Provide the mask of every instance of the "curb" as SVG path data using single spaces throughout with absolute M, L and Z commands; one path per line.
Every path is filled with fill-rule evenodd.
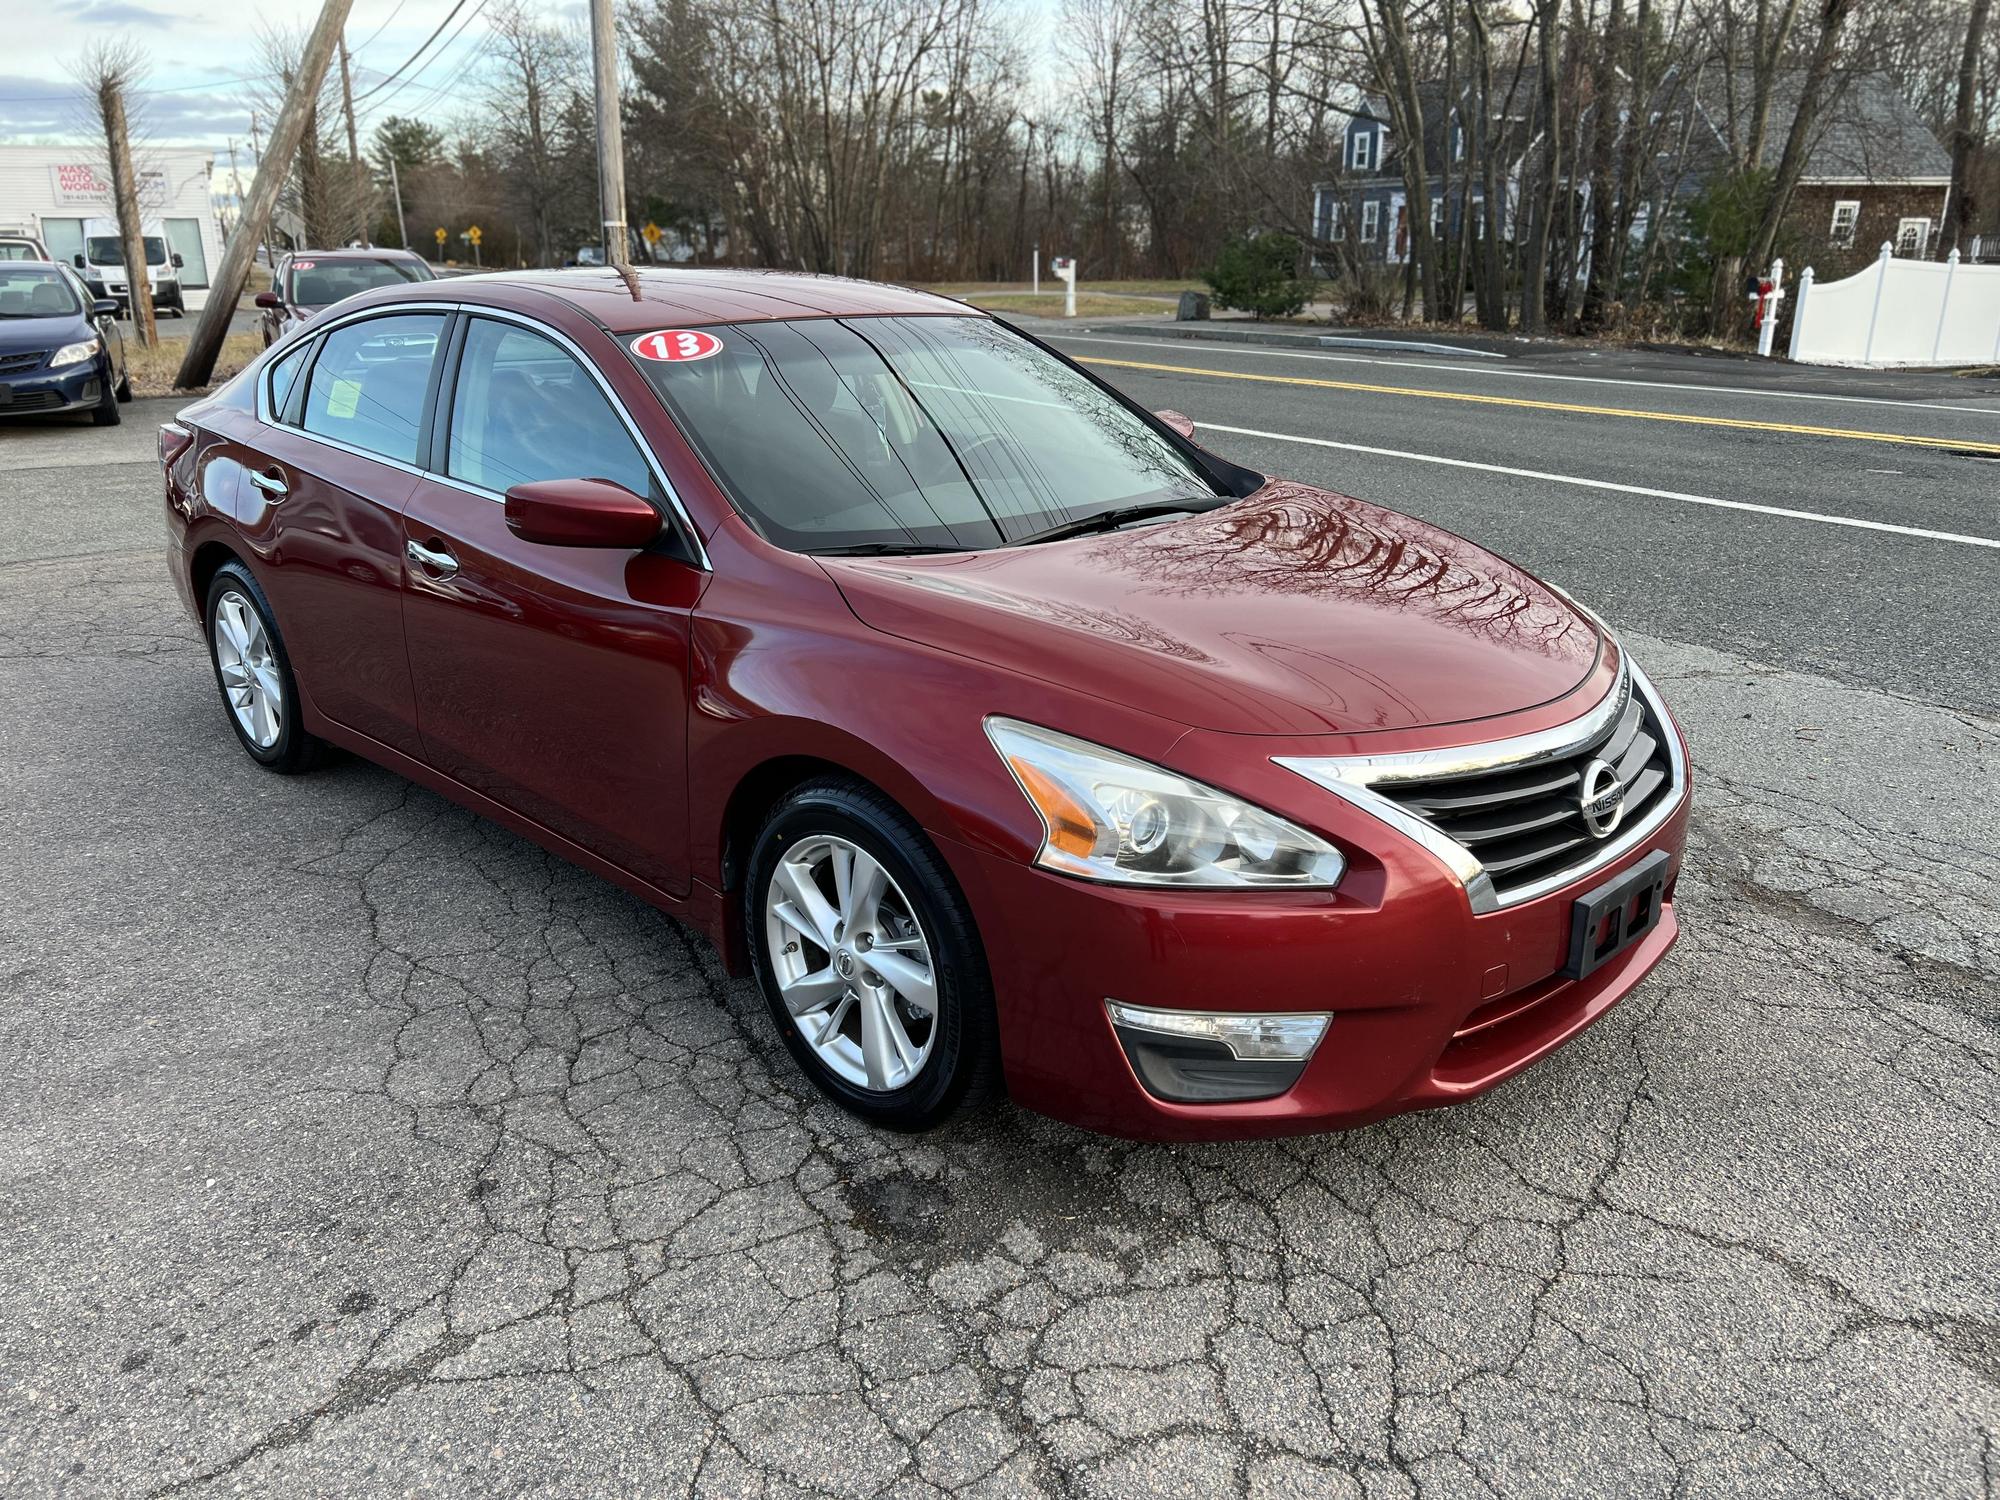
M 1240 330 L 1214 326 L 1204 327 L 1187 323 L 1088 325 L 1091 332 L 1130 334 L 1198 341 L 1242 343 L 1319 348 L 1344 348 L 1379 352 L 1410 352 L 1471 359 L 1503 360 L 1509 357 L 1503 353 L 1460 345 L 1414 340 L 1347 335 L 1292 333 L 1258 329 Z

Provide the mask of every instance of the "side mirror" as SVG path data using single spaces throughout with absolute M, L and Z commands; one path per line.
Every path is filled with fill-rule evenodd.
M 504 513 L 508 528 L 522 540 L 543 545 L 612 548 L 630 550 L 642 549 L 658 537 L 663 523 L 660 514 L 649 501 L 618 484 L 601 479 L 567 479 L 520 484 L 506 491 Z
M 273 290 L 266 290 L 257 293 L 254 298 L 254 305 L 259 308 L 271 310 L 282 311 L 284 305 L 281 297 Z
M 86 256 L 82 253 L 75 253 L 72 258 L 73 265 L 78 268 L 87 268 Z
M 184 268 L 184 260 L 181 254 L 177 252 L 172 254 L 170 258 L 172 266 L 177 269 Z
M 115 318 L 119 312 L 120 304 L 112 298 L 98 297 L 93 300 L 91 308 L 92 317 L 108 317 Z
M 1162 409 L 1154 412 L 1155 417 L 1183 437 L 1191 441 L 1194 439 L 1195 427 L 1193 420 L 1184 414 L 1172 409 Z

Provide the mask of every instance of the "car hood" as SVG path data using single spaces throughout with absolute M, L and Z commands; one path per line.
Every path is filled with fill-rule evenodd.
M 1301 485 L 1273 482 L 1246 499 L 1198 517 L 1063 542 L 970 553 L 886 559 L 821 558 L 857 616 L 871 627 L 1203 729 L 1263 735 L 1355 734 L 1463 722 L 1529 709 L 1570 693 L 1590 672 L 1602 647 L 1596 627 L 1574 606 L 1521 570 L 1449 532 L 1370 504 Z
M 64 316 L 35 318 L 0 318 L 0 354 L 53 349 L 92 337 L 94 332 L 85 320 L 73 313 Z

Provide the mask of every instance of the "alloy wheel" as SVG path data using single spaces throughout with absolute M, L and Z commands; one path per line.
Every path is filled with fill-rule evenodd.
M 911 904 L 884 865 L 855 843 L 834 835 L 811 835 L 788 848 L 774 866 L 763 896 L 767 952 L 783 1003 L 807 1046 L 828 1069 L 857 1088 L 885 1094 L 908 1085 L 922 1070 L 937 1037 L 938 983 L 931 947 Z
M 283 725 L 284 699 L 280 673 L 272 646 L 259 613 L 245 596 L 231 589 L 218 596 L 214 611 L 213 644 L 225 695 L 244 737 L 260 749 L 269 749 L 278 741 Z

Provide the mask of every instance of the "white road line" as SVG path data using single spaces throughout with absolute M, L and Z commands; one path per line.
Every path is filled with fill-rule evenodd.
M 1157 350 L 1183 348 L 1191 352 L 1392 366 L 1449 373 L 1657 389 L 1703 394 L 1877 405 L 1907 410 L 1933 410 L 1977 417 L 2000 417 L 2000 407 L 1980 407 L 1937 402 L 1908 402 L 1891 399 L 1645 380 L 1503 369 L 1483 363 L 1446 363 L 1379 357 L 1370 355 L 1291 351 L 1244 345 L 1227 345 L 1193 339 L 1133 339 L 1059 333 L 1045 336 L 1058 343 L 1075 342 L 1127 345 Z
M 1990 538 L 1704 496 L 1694 494 L 1381 447 L 1230 426 L 1209 422 L 1198 422 L 1198 430 L 1220 432 L 1279 442 L 1293 443 L 1486 472 L 1546 482 L 1698 505 L 2000 550 L 2000 538 Z

